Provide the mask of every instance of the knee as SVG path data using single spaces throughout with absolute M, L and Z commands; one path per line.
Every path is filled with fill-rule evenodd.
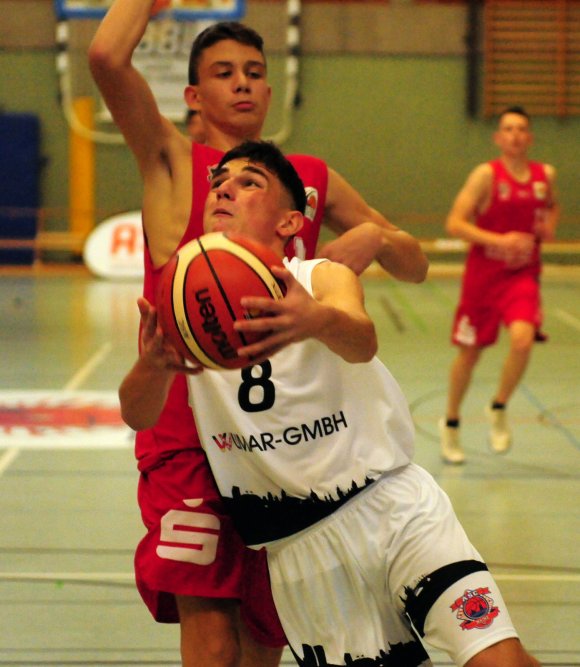
M 476 365 L 479 360 L 481 353 L 481 348 L 477 347 L 461 347 L 459 354 L 459 363 L 463 365 L 464 367 L 472 369 Z
M 180 619 L 182 667 L 239 667 L 241 660 L 241 646 L 238 625 L 237 605 L 231 601 L 183 596 L 177 596 L 177 601 Z
M 211 665 L 213 667 L 239 667 L 241 659 L 241 649 L 239 641 L 233 635 L 228 635 L 227 637 L 211 636 L 206 637 L 200 652 L 204 657 L 203 661 L 195 664 Z
M 533 336 L 526 334 L 518 334 L 511 337 L 511 350 L 518 354 L 528 354 L 531 352 L 533 345 Z
M 239 643 L 230 635 L 225 637 L 211 633 L 207 633 L 202 639 L 192 642 L 182 640 L 182 667 L 239 667 L 241 660 L 241 648 Z
M 523 354 L 529 354 L 534 344 L 535 328 L 531 323 L 525 322 L 514 322 L 509 328 L 511 350 L 516 353 Z

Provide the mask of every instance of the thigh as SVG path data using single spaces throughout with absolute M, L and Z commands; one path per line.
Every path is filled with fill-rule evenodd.
M 480 348 L 491 345 L 497 341 L 501 320 L 501 315 L 497 308 L 497 304 L 490 300 L 483 300 L 480 296 L 478 299 L 466 300 L 461 302 L 456 311 L 452 329 L 452 342 L 457 345 Z
M 506 284 L 506 288 L 503 293 L 501 305 L 503 323 L 508 326 L 516 321 L 521 321 L 529 323 L 535 329 L 541 327 L 542 321 L 540 291 L 538 279 L 534 276 L 530 275 L 526 275 L 513 279 L 510 283 Z
M 241 657 L 238 604 L 232 600 L 191 597 L 177 595 L 176 600 L 179 614 L 181 635 L 181 650 L 183 667 L 231 667 L 239 665 Z
M 243 556 L 245 548 L 224 508 L 206 468 L 204 455 L 199 449 L 181 452 L 150 472 L 142 475 L 139 484 L 139 504 L 148 532 L 138 546 L 135 561 L 137 580 L 153 590 L 188 596 L 240 598 L 243 575 Z
M 404 612 L 427 643 L 447 652 L 457 664 L 463 664 L 483 649 L 505 639 L 517 637 L 501 593 L 478 552 L 469 540 L 458 520 L 447 496 L 427 472 L 413 465 L 384 489 L 387 493 L 397 498 L 401 509 L 396 541 L 390 555 L 388 587 L 394 600 L 399 600 Z
M 139 502 L 147 533 L 138 546 L 135 557 L 136 582 L 141 596 L 156 620 L 163 622 L 177 622 L 179 618 L 175 598 L 178 595 L 188 598 L 206 598 L 216 601 L 225 601 L 224 608 L 231 608 L 231 601 L 240 601 L 242 618 L 256 642 L 269 647 L 283 647 L 286 642 L 272 598 L 265 556 L 245 547 L 219 497 L 203 452 L 195 449 L 181 452 L 141 478 L 139 485 Z
M 355 659 L 372 664 L 387 661 L 411 667 L 431 664 L 420 641 L 403 615 L 388 598 L 385 591 L 384 556 L 375 528 L 367 522 L 369 515 L 375 512 L 365 506 L 374 484 L 331 516 L 293 538 L 280 541 L 274 548 L 268 547 L 268 557 L 276 606 L 290 645 L 300 664 L 351 664 Z

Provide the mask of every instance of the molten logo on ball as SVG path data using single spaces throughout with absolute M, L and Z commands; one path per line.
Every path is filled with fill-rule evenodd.
M 209 368 L 218 369 L 241 368 L 252 363 L 248 358 L 238 356 L 236 349 L 260 340 L 264 335 L 239 333 L 232 327 L 236 320 L 260 316 L 259 312 L 251 312 L 241 306 L 242 296 L 260 296 L 275 299 L 283 299 L 285 286 L 277 281 L 270 269 L 271 265 L 282 266 L 282 261 L 271 249 L 244 237 L 212 232 L 182 246 L 163 270 L 158 289 L 156 305 L 160 324 L 165 334 L 185 358 L 197 361 Z
M 216 315 L 216 310 L 211 300 L 208 289 L 206 288 L 195 293 L 195 298 L 200 304 L 199 313 L 202 318 L 202 326 L 204 331 L 210 334 L 218 349 L 222 356 L 227 359 L 237 359 L 238 355 L 232 346 Z

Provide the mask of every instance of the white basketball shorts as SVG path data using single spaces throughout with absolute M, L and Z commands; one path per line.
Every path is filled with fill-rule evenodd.
M 274 600 L 289 643 L 300 664 L 308 667 L 349 665 L 364 658 L 387 664 L 415 667 L 432 665 L 418 636 L 427 643 L 447 652 L 459 666 L 484 649 L 504 639 L 517 636 L 497 585 L 458 521 L 448 497 L 428 473 L 414 463 L 388 473 L 348 502 L 332 515 L 298 534 L 266 545 Z

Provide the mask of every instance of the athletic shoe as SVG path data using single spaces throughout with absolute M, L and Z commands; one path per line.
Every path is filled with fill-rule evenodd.
M 485 406 L 485 414 L 490 424 L 489 441 L 491 447 L 494 452 L 501 454 L 505 453 L 510 449 L 512 442 L 512 436 L 507 421 L 506 409 L 493 409 L 489 406 Z
M 438 422 L 441 442 L 441 452 L 443 460 L 447 463 L 454 464 L 462 464 L 465 459 L 465 455 L 460 443 L 459 431 L 459 427 L 447 427 L 446 420 L 443 416 Z

